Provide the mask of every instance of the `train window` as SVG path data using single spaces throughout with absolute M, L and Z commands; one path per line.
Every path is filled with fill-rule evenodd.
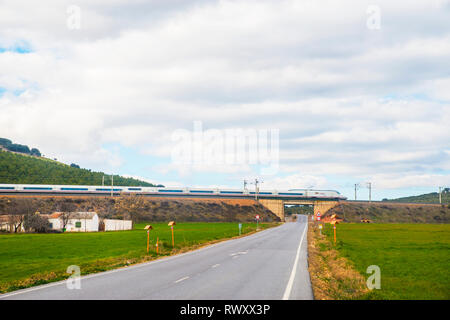
M 15 187 L 0 187 L 0 190 L 15 190 Z
M 181 190 L 169 190 L 159 189 L 158 192 L 184 192 Z
M 213 193 L 213 191 L 207 190 L 191 190 L 188 192 L 195 193 Z
M 277 193 L 280 195 L 303 195 L 303 193 Z
M 62 191 L 88 191 L 88 188 L 61 188 Z
M 45 187 L 24 187 L 24 190 L 53 190 L 53 188 Z
M 224 194 L 222 193 L 235 194 L 243 194 L 243 192 L 239 191 L 220 191 L 220 193 Z

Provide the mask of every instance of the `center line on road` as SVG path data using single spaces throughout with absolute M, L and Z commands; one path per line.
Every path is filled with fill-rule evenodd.
M 294 264 L 293 267 L 288 283 L 283 296 L 282 300 L 288 300 L 290 296 L 292 288 L 296 273 L 297 269 L 298 262 L 300 255 L 302 244 L 306 230 L 308 225 L 306 221 L 305 226 L 297 251 Z
M 187 277 L 184 277 L 180 279 L 175 281 L 175 283 L 178 283 L 185 280 L 189 278 L 189 276 L 185 276 Z
M 214 265 L 210 268 L 215 268 L 219 266 L 220 266 L 220 264 L 216 264 Z

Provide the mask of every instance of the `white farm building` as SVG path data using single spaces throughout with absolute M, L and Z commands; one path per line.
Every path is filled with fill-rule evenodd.
M 67 221 L 65 227 L 66 231 L 71 232 L 90 232 L 107 231 L 128 230 L 132 229 L 132 220 L 106 219 L 99 219 L 99 218 L 96 212 L 74 212 L 65 214 Z M 64 214 L 60 212 L 56 212 L 48 216 L 48 220 L 51 224 L 51 228 L 55 230 L 62 230 L 64 226 L 63 220 Z

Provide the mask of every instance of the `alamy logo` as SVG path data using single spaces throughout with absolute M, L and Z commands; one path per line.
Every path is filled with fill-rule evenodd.
M 367 273 L 372 275 L 368 277 L 366 284 L 367 286 L 370 290 L 375 289 L 380 289 L 381 287 L 381 274 L 380 267 L 376 265 L 372 265 L 367 268 L 366 273 Z
M 81 29 L 81 8 L 78 6 L 74 5 L 70 5 L 67 9 L 67 13 L 68 15 L 66 23 L 68 29 L 71 30 L 76 30 Z
M 369 5 L 366 11 L 367 14 L 369 15 L 366 22 L 366 25 L 369 30 L 379 30 L 381 27 L 381 10 L 379 6 L 375 5 Z
M 80 267 L 76 265 L 71 265 L 67 268 L 66 272 L 71 275 L 66 281 L 66 285 L 67 289 L 71 290 L 76 289 L 81 289 L 81 274 Z
M 260 173 L 264 175 L 272 175 L 278 173 L 279 163 L 279 129 L 226 129 L 222 130 L 216 129 L 210 129 L 203 131 L 202 121 L 194 121 L 194 131 L 181 129 L 175 130 L 172 135 L 172 140 L 175 144 L 172 150 L 172 163 L 178 165 L 200 166 L 201 167 L 219 165 L 255 165 L 260 166 Z

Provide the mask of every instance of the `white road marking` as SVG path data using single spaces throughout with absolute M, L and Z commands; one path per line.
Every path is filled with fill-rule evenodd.
M 216 264 L 214 265 L 210 268 L 215 268 L 219 266 L 220 266 L 220 264 Z
M 234 253 L 231 253 L 230 256 L 234 256 L 247 254 L 248 252 L 248 250 L 244 251 L 242 251 Z
M 240 257 L 236 255 L 237 256 L 234 256 L 231 258 L 235 259 Z
M 290 296 L 292 289 L 297 269 L 298 261 L 300 256 L 301 248 L 304 237 L 307 227 L 307 223 L 305 223 L 305 227 L 302 236 L 298 247 L 294 264 L 291 273 L 289 280 L 282 299 L 284 300 L 288 300 Z
M 189 279 L 189 276 L 185 276 L 187 277 L 184 277 L 180 279 L 175 281 L 175 283 L 178 283 L 187 279 Z

